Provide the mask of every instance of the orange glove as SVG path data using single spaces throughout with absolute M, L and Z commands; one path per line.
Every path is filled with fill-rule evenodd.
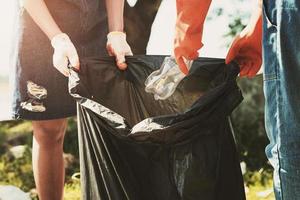
M 257 73 L 262 65 L 262 18 L 261 7 L 259 7 L 252 17 L 251 21 L 247 27 L 235 38 L 230 48 L 226 58 L 226 64 L 227 64 L 234 60 L 240 65 L 240 76 L 254 77 Z
M 184 61 L 184 58 L 188 60 L 192 60 L 196 59 L 199 55 L 198 56 L 198 51 L 203 45 L 201 41 L 203 32 L 203 26 L 209 7 L 211 3 L 211 0 L 176 0 L 177 4 L 177 17 L 175 35 L 174 53 L 176 61 L 179 66 L 181 71 L 185 74 L 188 74 L 188 69 Z

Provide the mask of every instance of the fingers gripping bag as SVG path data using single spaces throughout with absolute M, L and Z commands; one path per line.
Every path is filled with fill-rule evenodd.
M 82 199 L 87 200 L 105 199 L 121 200 L 245 200 L 243 181 L 236 149 L 228 118 L 231 113 L 239 104 L 242 100 L 242 95 L 236 83 L 236 78 L 239 72 L 239 67 L 234 62 L 226 66 L 223 59 L 205 58 L 200 58 L 194 61 L 189 73 L 178 85 L 172 95 L 165 100 L 155 100 L 153 95 L 145 91 L 145 81 L 152 72 L 159 69 L 165 58 L 164 56 L 131 56 L 126 58 L 128 69 L 124 71 L 118 70 L 112 57 L 90 58 L 81 61 L 81 72 L 72 71 L 69 80 L 69 92 L 77 101 L 79 133 L 79 147 L 80 151 Z

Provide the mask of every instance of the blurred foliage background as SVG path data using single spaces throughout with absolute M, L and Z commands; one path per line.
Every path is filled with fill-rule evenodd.
M 247 196 L 249 200 L 264 199 L 274 199 L 272 192 L 272 169 L 267 160 L 264 152 L 264 148 L 268 143 L 264 127 L 264 108 L 263 85 L 262 74 L 252 79 L 238 79 L 238 83 L 243 93 L 244 99 L 242 103 L 234 112 L 231 117 L 235 136 L 244 174 L 245 185 L 248 191 Z M 32 126 L 30 122 L 25 121 L 0 122 L 0 185 L 14 185 L 20 188 L 26 192 L 30 192 L 33 199 L 37 199 L 31 165 Z M 77 131 L 76 122 L 76 118 L 70 118 L 64 145 L 66 172 L 65 199 L 71 199 L 73 200 L 80 199 L 80 184 L 78 179 L 71 176 L 79 172 Z M 231 41 L 237 33 L 239 33 L 245 26 L 244 18 L 249 17 L 242 14 L 230 15 L 229 31 L 223 36 L 227 41 Z M 141 9 L 146 6 L 148 9 L 157 10 L 160 1 L 156 1 L 152 5 L 148 3 L 142 4 L 140 0 L 137 5 L 139 9 L 127 11 L 127 20 L 136 19 L 135 14 L 139 14 Z M 149 35 L 151 30 L 151 26 L 146 26 L 138 21 L 135 23 L 131 22 L 128 31 L 134 33 L 137 29 L 147 31 L 143 34 Z M 138 52 L 143 51 L 146 47 L 145 38 L 140 37 L 136 38 L 129 38 L 130 42 L 140 45 L 133 49 Z M 218 17 L 222 17 L 226 14 L 222 8 L 216 8 L 209 17 L 208 21 Z M 152 22 L 155 14 L 153 11 L 151 15 L 140 20 Z M 143 28 L 139 29 L 139 23 Z
M 26 192 L 30 192 L 33 199 L 37 199 L 31 164 L 32 129 L 30 121 L 11 121 L 9 122 L 1 122 L 0 125 L 0 185 L 14 185 Z M 65 141 L 69 141 L 64 143 L 64 156 L 66 171 L 65 199 L 80 200 L 80 186 L 78 178 L 71 177 L 79 172 L 79 158 L 77 134 L 76 118 L 70 118 L 68 121 L 68 126 Z

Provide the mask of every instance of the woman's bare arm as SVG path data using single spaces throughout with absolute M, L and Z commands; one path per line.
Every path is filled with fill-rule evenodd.
M 62 33 L 62 32 L 54 20 L 49 11 L 44 1 L 45 0 L 23 0 L 23 3 L 24 7 L 29 14 L 35 22 L 48 37 L 50 40 L 56 35 Z
M 106 4 L 108 19 L 109 28 L 109 32 L 117 31 L 122 32 L 124 31 L 124 23 L 123 19 L 124 9 L 124 0 L 106 0 Z
M 115 56 L 116 58 L 116 63 L 119 68 L 119 69 L 123 70 L 127 68 L 127 64 L 125 62 L 125 56 L 132 55 L 132 53 L 131 49 L 126 40 L 126 35 L 124 32 L 124 21 L 123 17 L 124 11 L 124 0 L 106 0 L 106 4 L 108 19 L 109 30 L 109 34 L 107 36 L 108 41 L 107 42 L 107 49 L 109 54 Z
M 51 44 L 54 49 L 53 60 L 53 64 L 56 69 L 66 76 L 70 75 L 69 74 L 68 63 L 70 62 L 71 65 L 78 70 L 80 69 L 79 62 L 79 58 L 75 47 L 69 37 L 64 33 L 60 29 L 54 20 L 49 11 L 44 1 L 45 0 L 23 0 L 24 7 L 35 22 L 48 37 L 51 42 Z

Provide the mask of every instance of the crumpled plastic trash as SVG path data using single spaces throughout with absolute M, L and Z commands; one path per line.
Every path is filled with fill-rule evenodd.
M 147 93 L 151 93 L 155 95 L 154 96 L 155 100 L 164 100 L 168 98 L 173 94 L 181 80 L 183 80 L 186 75 L 182 73 L 174 57 L 170 56 L 165 58 L 160 69 L 153 72 L 149 75 L 145 82 L 145 90 Z M 189 70 L 191 68 L 193 61 L 191 60 L 185 60 L 185 62 Z

